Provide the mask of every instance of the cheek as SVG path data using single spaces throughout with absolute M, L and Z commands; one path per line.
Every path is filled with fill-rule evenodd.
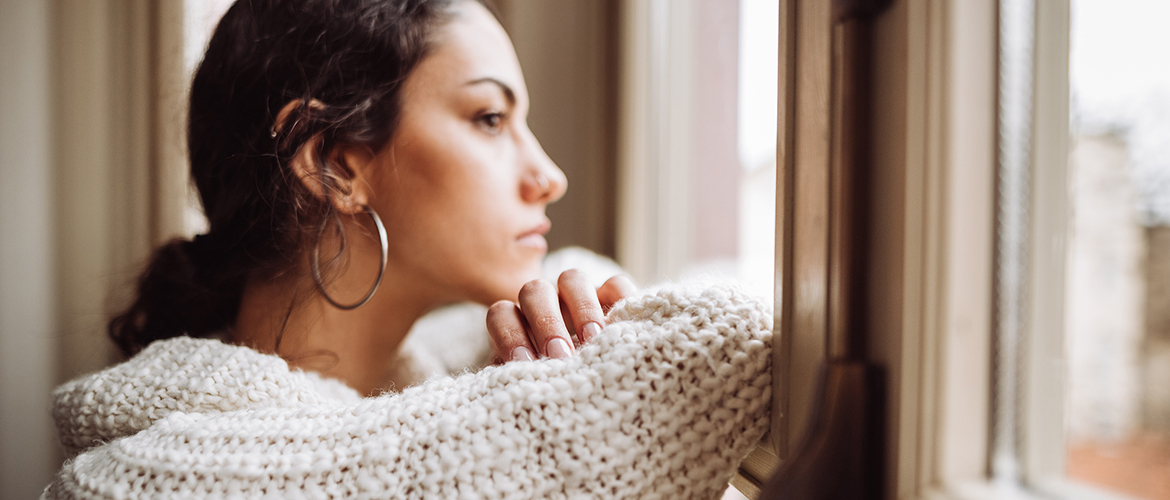
M 407 216 L 408 220 L 422 216 L 427 217 L 438 215 L 437 212 L 456 209 L 467 193 L 478 181 L 479 173 L 470 167 L 466 152 L 452 132 L 450 126 L 436 129 L 435 124 L 423 123 L 411 126 L 404 123 L 404 128 L 420 129 L 424 132 L 430 129 L 431 133 L 412 133 L 396 138 L 383 171 L 382 191 L 387 193 L 397 213 Z
M 426 221 L 432 226 L 420 228 L 427 231 L 441 231 L 463 227 L 464 231 L 472 229 L 503 229 L 510 196 L 515 199 L 516 181 L 498 166 L 484 160 L 483 155 L 467 147 L 433 150 L 432 154 L 421 157 L 402 175 L 397 197 L 403 201 L 403 213 L 408 213 L 415 221 Z
M 514 240 L 523 229 L 523 213 L 519 197 L 520 183 L 518 175 L 508 162 L 506 149 L 470 137 L 459 142 L 459 135 L 449 132 L 438 137 L 412 137 L 394 152 L 396 166 L 390 166 L 383 177 L 389 213 L 388 230 L 392 231 L 392 251 L 400 256 L 402 261 L 439 281 L 464 290 L 464 294 L 478 300 L 490 300 L 512 297 L 524 282 L 540 277 L 540 257 L 520 252 Z

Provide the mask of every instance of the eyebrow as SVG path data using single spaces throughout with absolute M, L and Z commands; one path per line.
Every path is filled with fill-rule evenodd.
M 497 85 L 504 94 L 510 105 L 515 105 L 516 101 L 515 93 L 511 87 L 503 82 L 494 78 L 489 77 L 485 77 L 467 82 L 466 85 L 469 86 L 478 85 L 486 83 L 491 83 Z

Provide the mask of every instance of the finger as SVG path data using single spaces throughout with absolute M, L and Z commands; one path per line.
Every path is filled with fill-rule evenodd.
M 572 332 L 578 331 L 573 323 L 571 314 L 563 298 L 559 302 L 560 312 L 563 320 L 566 324 L 566 328 L 571 334 L 574 346 L 576 349 L 580 346 L 582 342 L 579 335 L 573 336 Z
M 519 305 L 532 337 L 533 344 L 541 355 L 556 358 L 567 358 L 573 354 L 572 340 L 560 312 L 560 303 L 556 289 L 552 284 L 544 280 L 535 280 L 524 284 L 519 295 Z
M 535 352 L 529 340 L 523 316 L 515 303 L 505 300 L 494 303 L 488 310 L 487 317 L 487 325 L 493 351 L 496 358 L 503 362 L 522 360 L 535 360 Z
M 629 276 L 623 275 L 615 275 L 605 282 L 597 291 L 597 296 L 600 302 L 602 308 L 606 313 L 619 301 L 633 294 L 637 289 L 633 281 Z
M 605 325 L 604 314 L 595 289 L 590 284 L 585 274 L 577 269 L 571 269 L 562 273 L 558 280 L 558 287 L 560 299 L 564 304 L 576 334 L 582 343 L 588 342 L 598 334 Z

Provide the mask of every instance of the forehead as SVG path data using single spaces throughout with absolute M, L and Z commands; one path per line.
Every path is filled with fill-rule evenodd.
M 512 44 L 505 31 L 491 14 L 477 2 L 463 2 L 456 7 L 455 13 L 449 22 L 437 28 L 433 34 L 431 51 L 418 65 L 408 78 L 404 91 L 415 95 L 435 92 L 445 93 L 462 88 L 469 82 L 486 78 L 495 79 L 515 89 L 520 99 L 525 97 L 522 74 Z

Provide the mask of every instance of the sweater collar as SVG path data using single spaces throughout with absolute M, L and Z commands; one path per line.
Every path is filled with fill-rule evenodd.
M 218 340 L 178 337 L 154 342 L 128 361 L 66 383 L 54 391 L 53 414 L 61 442 L 71 456 L 92 446 L 137 433 L 173 413 L 204 413 L 238 411 L 280 407 L 301 407 L 339 401 L 357 401 L 361 396 L 339 382 L 301 371 L 290 370 L 284 359 L 245 347 L 226 344 Z

